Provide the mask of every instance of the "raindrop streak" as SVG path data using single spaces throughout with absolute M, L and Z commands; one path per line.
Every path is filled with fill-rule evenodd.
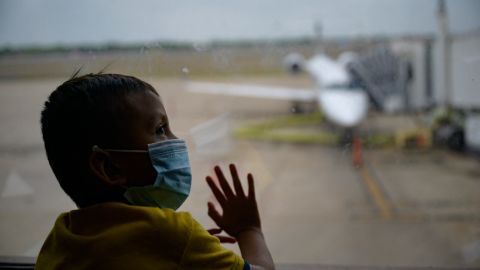
M 89 50 L 88 53 L 90 56 L 92 60 L 96 60 L 96 54 L 91 50 Z
M 199 43 L 195 43 L 194 42 L 193 47 L 197 52 L 202 52 L 207 50 L 206 46 L 203 44 Z

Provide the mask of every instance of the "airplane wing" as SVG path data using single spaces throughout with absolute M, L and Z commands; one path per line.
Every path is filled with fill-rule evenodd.
M 234 96 L 245 97 L 263 98 L 307 102 L 316 101 L 317 98 L 314 89 L 301 89 L 284 87 L 253 85 L 234 84 L 226 83 L 200 82 L 187 82 L 186 89 L 191 92 L 197 93 L 218 94 Z
M 326 88 L 321 91 L 316 91 L 313 89 L 300 89 L 283 87 L 221 83 L 203 82 L 187 82 L 186 89 L 191 92 L 198 93 L 217 94 L 244 97 L 263 98 L 307 102 L 317 102 L 327 118 L 334 123 L 343 127 L 352 127 L 357 125 L 365 118 L 368 111 L 368 98 L 364 91 L 360 89 L 350 89 Z

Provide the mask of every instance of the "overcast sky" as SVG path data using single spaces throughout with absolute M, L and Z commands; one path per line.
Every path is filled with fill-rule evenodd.
M 294 0 L 290 1 L 274 0 L 192 0 L 188 1 L 136 0 L 0 0 L 0 46 L 74 44 L 117 42 L 141 42 L 166 40 L 183 41 L 200 41 L 234 39 L 247 39 L 313 36 L 313 26 L 315 21 L 322 21 L 325 37 L 341 37 L 401 34 L 433 34 L 436 30 L 435 12 L 437 4 L 437 0 Z M 480 28 L 480 0 L 449 0 L 447 4 L 450 20 L 450 28 L 455 32 L 463 32 Z

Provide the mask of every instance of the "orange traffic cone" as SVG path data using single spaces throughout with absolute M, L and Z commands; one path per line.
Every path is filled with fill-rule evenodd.
M 362 144 L 361 139 L 358 137 L 360 136 L 354 136 L 352 143 L 352 161 L 353 165 L 357 168 L 361 167 L 363 164 Z

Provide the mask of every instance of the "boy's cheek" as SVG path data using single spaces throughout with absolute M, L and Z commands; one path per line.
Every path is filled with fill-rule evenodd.
M 122 171 L 127 180 L 127 186 L 141 186 L 150 185 L 154 183 L 156 177 L 156 173 L 147 155 L 147 157 L 128 160 L 124 160 L 122 167 Z
M 169 126 L 168 132 L 168 136 L 169 134 L 168 139 L 178 139 L 178 138 L 171 130 Z

